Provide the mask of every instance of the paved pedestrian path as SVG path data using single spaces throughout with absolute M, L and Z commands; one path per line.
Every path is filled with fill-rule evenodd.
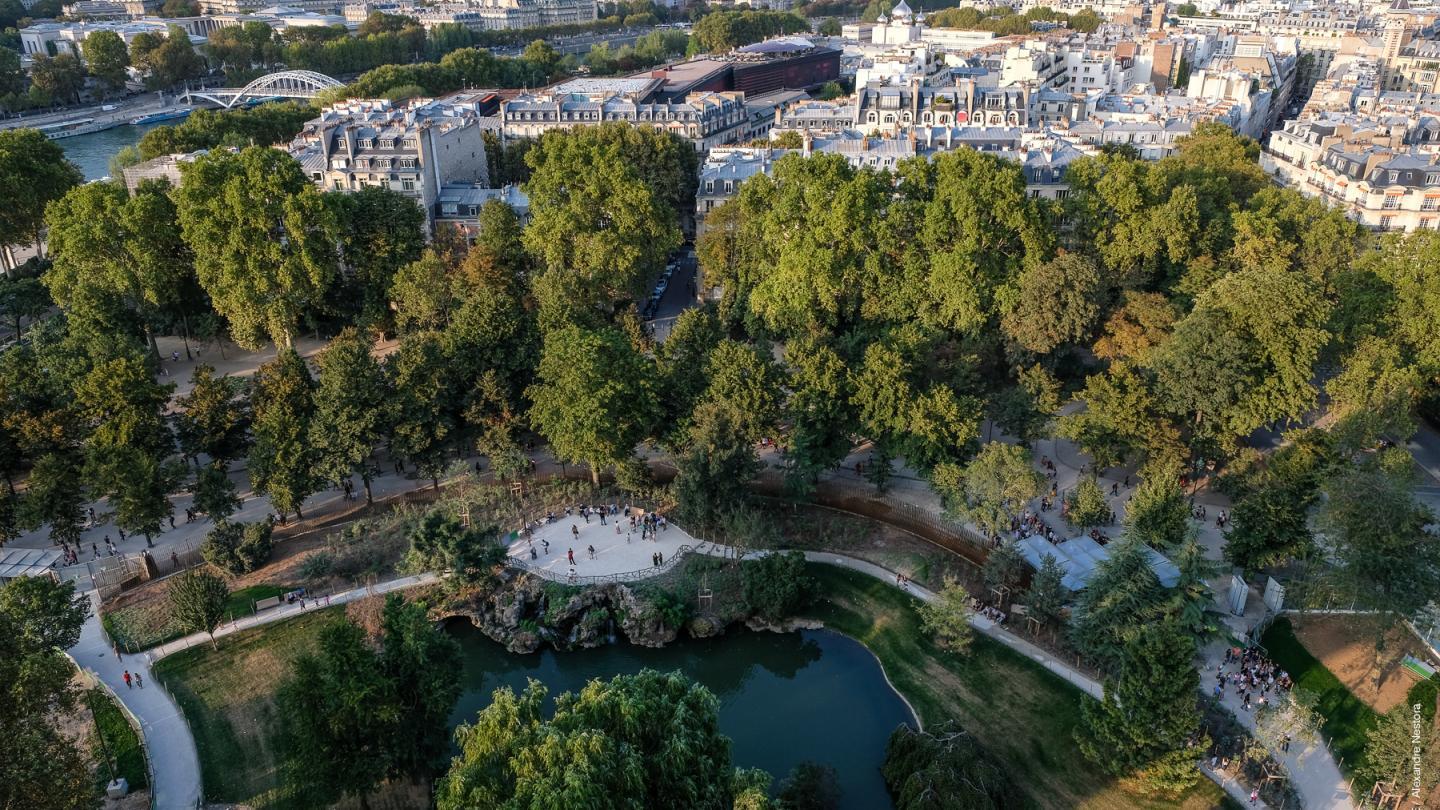
M 185 718 L 169 693 L 152 680 L 149 665 L 144 654 L 118 655 L 103 634 L 98 616 L 99 597 L 91 591 L 91 615 L 82 628 L 80 640 L 68 652 L 77 665 L 92 673 L 110 689 L 139 724 L 153 776 L 152 801 L 156 810 L 191 810 L 196 807 L 202 795 L 199 763 L 194 740 Z M 123 676 L 126 671 L 142 674 L 143 688 L 127 687 Z
M 174 698 L 151 676 L 153 663 L 173 653 L 210 642 L 210 636 L 201 632 L 137 654 L 118 654 L 104 635 L 98 616 L 99 598 L 93 590 L 89 595 L 92 606 L 91 615 L 83 627 L 80 640 L 68 651 L 74 661 L 106 684 L 140 725 L 153 776 L 152 797 L 154 810 L 194 810 L 202 796 L 200 767 L 193 735 Z M 327 606 L 343 604 L 372 595 L 392 592 L 437 581 L 436 574 L 421 574 L 346 591 L 324 598 L 275 608 L 224 625 L 214 633 L 217 639 L 254 627 L 280 621 Z M 123 677 L 125 672 L 140 675 L 144 686 L 128 688 Z
M 667 521 L 666 527 L 642 540 L 640 528 L 631 529 L 629 519 L 621 515 L 606 515 L 604 524 L 599 516 L 559 515 L 555 521 L 536 528 L 530 537 L 519 537 L 509 544 L 508 555 L 526 569 L 557 582 L 569 582 L 572 573 L 583 582 L 585 577 L 630 574 L 637 580 L 657 572 L 685 546 L 696 547 L 702 543 L 675 524 Z M 596 550 L 593 557 L 588 553 L 591 546 Z
M 1329 810 L 1351 810 L 1355 807 L 1349 787 L 1330 751 L 1317 735 L 1306 739 L 1297 738 L 1292 741 L 1289 751 L 1272 752 L 1273 756 L 1283 765 L 1290 777 L 1291 785 L 1300 796 L 1305 807 Z M 1219 664 L 1223 661 L 1227 644 L 1223 641 L 1216 641 L 1203 650 L 1205 665 L 1201 672 L 1201 685 L 1205 695 L 1212 695 L 1217 681 Z M 1221 704 L 1249 731 L 1255 730 L 1255 709 L 1244 709 L 1240 691 L 1232 685 L 1225 689 Z M 1235 672 L 1233 665 L 1229 671 Z

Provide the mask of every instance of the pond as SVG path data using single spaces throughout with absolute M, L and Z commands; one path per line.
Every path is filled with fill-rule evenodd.
M 900 723 L 915 724 L 908 706 L 888 684 L 876 659 L 859 642 L 829 630 L 808 630 L 795 633 L 734 632 L 715 639 L 679 641 L 662 649 L 635 647 L 623 642 L 591 650 L 561 653 L 548 649 L 529 655 L 510 654 L 465 621 L 452 621 L 446 628 L 461 644 L 464 661 L 464 691 L 452 716 L 452 725 L 472 720 L 496 688 L 506 685 L 519 692 L 530 677 L 545 683 L 552 697 L 564 691 L 577 691 L 590 680 L 649 669 L 682 672 L 710 689 L 718 697 L 720 730 L 732 739 L 734 766 L 763 768 L 779 779 L 807 759 L 834 767 L 843 791 L 841 808 L 868 809 L 893 807 L 879 771 L 889 735 Z

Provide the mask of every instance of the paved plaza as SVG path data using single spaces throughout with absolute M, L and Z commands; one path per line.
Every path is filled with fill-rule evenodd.
M 580 515 L 558 515 L 556 519 L 535 529 L 532 536 L 515 539 L 509 546 L 509 555 L 549 579 L 562 582 L 568 581 L 572 572 L 569 555 L 573 550 L 573 572 L 577 578 L 638 572 L 655 567 L 654 554 L 661 554 L 664 562 L 669 562 L 683 546 L 697 547 L 702 543 L 673 523 L 658 531 L 654 539 L 642 539 L 638 521 L 634 529 L 621 508 L 621 514 L 605 515 L 603 525 L 599 515 L 591 515 L 588 521 Z M 593 558 L 588 550 L 594 546 Z

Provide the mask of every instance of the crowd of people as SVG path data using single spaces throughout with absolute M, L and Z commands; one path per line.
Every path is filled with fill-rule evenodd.
M 1263 706 L 1272 699 L 1271 695 L 1289 691 L 1294 685 L 1288 673 L 1269 660 L 1258 647 L 1241 648 L 1233 647 L 1226 650 L 1224 658 L 1217 666 L 1217 681 L 1212 694 L 1217 700 L 1223 699 L 1228 686 L 1235 688 L 1241 699 L 1242 708 L 1248 711 Z

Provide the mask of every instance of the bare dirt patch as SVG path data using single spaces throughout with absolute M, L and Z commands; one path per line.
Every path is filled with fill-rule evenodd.
M 1401 662 L 1408 653 L 1426 661 L 1431 657 L 1420 642 L 1404 627 L 1394 627 L 1387 632 L 1377 654 L 1379 620 L 1374 617 L 1342 615 L 1292 617 L 1292 625 L 1296 636 L 1309 652 L 1322 662 L 1355 696 L 1377 712 L 1382 714 L 1404 701 L 1407 693 L 1418 682 L 1401 668 Z

